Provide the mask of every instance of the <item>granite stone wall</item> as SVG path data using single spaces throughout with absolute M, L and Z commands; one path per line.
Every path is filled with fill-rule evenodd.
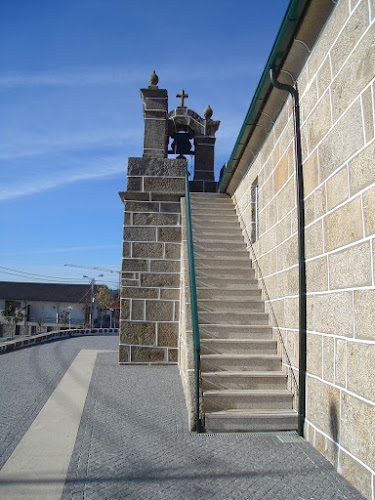
M 179 324 L 181 231 L 181 221 L 180 198 L 184 195 L 186 159 L 147 158 L 128 158 L 127 191 L 120 194 L 124 204 L 124 229 L 121 292 L 119 363 L 176 363 Z
M 374 119 L 375 4 L 373 0 L 339 0 L 298 79 L 301 102 L 301 128 L 303 152 L 305 195 L 307 277 L 307 410 L 305 436 L 365 497 L 374 499 L 375 477 L 375 276 L 374 267 L 375 245 L 375 162 Z M 260 152 L 233 195 L 240 221 L 254 242 L 250 251 L 262 284 L 268 310 L 273 318 L 274 334 L 284 361 L 284 369 L 298 378 L 298 277 L 296 194 L 294 164 L 292 107 L 289 99 L 280 114 Z M 258 184 L 258 211 L 254 200 Z M 258 212 L 258 237 L 254 237 Z M 295 390 L 294 377 L 290 376 L 291 388 Z

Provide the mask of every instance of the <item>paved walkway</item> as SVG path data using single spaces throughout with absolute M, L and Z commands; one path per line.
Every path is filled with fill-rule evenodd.
M 188 433 L 183 396 L 177 368 L 170 366 L 117 366 L 117 352 L 99 352 L 96 357 L 86 400 L 82 402 L 82 414 L 78 412 L 80 423 L 73 451 L 64 451 L 70 458 L 65 484 L 41 470 L 34 479 L 19 470 L 14 480 L 0 482 L 0 498 L 33 498 L 51 500 L 53 487 L 64 500 L 97 499 L 297 499 L 361 499 L 361 495 L 344 480 L 317 451 L 302 439 L 293 434 L 257 434 L 197 435 Z M 50 402 L 58 394 L 60 386 L 70 379 L 74 386 L 80 381 L 73 361 L 78 353 L 85 354 L 81 349 L 111 350 L 116 347 L 117 337 L 91 337 L 83 339 L 67 339 L 57 343 L 54 351 L 51 346 L 37 346 L 0 356 L 0 374 L 3 366 L 9 367 L 36 356 L 30 351 L 43 349 L 43 362 L 53 368 L 47 360 L 52 354 L 64 360 L 53 375 L 55 386 L 49 383 L 49 391 L 42 391 L 43 398 Z M 27 427 L 25 419 L 21 419 L 20 437 L 24 438 L 0 451 L 6 457 L 4 469 L 11 464 L 13 454 L 28 436 L 33 426 Z M 17 396 L 10 389 L 9 408 L 21 408 L 20 403 L 16 405 Z M 79 406 L 78 401 L 70 401 L 63 406 Z M 34 490 L 33 496 L 27 496 L 35 487 L 39 488 L 39 493 Z M 55 454 L 64 456 L 63 446 Z M 5 421 L 0 419 L 0 432 Z M 61 374 L 63 364 L 67 376 Z M 46 371 L 37 366 L 39 374 Z M 39 418 L 33 412 L 34 423 Z M 29 376 L 32 367 L 25 369 Z M 67 368 L 69 358 L 72 364 Z

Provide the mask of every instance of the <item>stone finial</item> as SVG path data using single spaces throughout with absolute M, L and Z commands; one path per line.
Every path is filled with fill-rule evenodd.
M 153 71 L 149 77 L 149 80 L 150 86 L 157 86 L 159 79 L 156 73 L 155 74 L 155 70 L 153 70 Z
M 207 105 L 203 112 L 205 119 L 207 120 L 211 119 L 212 115 L 213 115 L 213 111 L 210 106 L 211 105 Z

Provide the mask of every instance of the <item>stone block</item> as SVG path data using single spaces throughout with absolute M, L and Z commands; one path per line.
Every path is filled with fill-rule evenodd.
M 348 203 L 329 214 L 324 219 L 325 250 L 330 251 L 357 240 L 363 237 L 362 222 L 362 216 L 361 201 L 359 196 Z
M 374 105 L 372 101 L 371 91 L 371 87 L 369 87 L 362 93 L 362 106 L 364 119 L 365 137 L 365 142 L 369 142 L 374 136 Z
M 310 84 L 309 88 L 308 89 L 305 93 L 301 100 L 302 121 L 305 121 L 308 116 L 311 112 L 315 105 L 317 101 L 317 88 L 316 79 L 313 79 Z
M 318 168 L 317 149 L 308 157 L 308 159 L 303 162 L 303 171 L 304 189 L 304 193 L 305 197 L 309 195 L 318 185 Z
M 160 292 L 160 299 L 173 300 L 179 300 L 180 296 L 180 288 L 174 288 L 176 289 L 170 288 L 168 289 L 161 289 Z
M 122 264 L 122 270 L 126 272 L 148 271 L 149 269 L 148 261 L 147 260 L 139 259 L 123 259 Z
M 129 212 L 159 212 L 159 203 L 157 202 L 141 201 L 126 201 L 125 206 L 125 210 Z
M 331 293 L 316 295 L 315 298 L 315 327 L 316 331 L 335 335 L 348 336 L 353 336 L 353 315 L 352 292 L 337 292 L 335 293 Z
M 375 170 L 374 166 L 375 150 L 375 142 L 373 142 L 364 149 L 356 156 L 349 163 L 350 187 L 350 194 L 352 195 L 364 188 L 375 182 Z
M 315 219 L 316 219 L 324 215 L 326 211 L 326 200 L 325 185 L 323 184 L 315 191 L 314 196 L 314 211 Z
M 135 213 L 133 216 L 133 221 L 134 225 L 138 226 L 151 225 L 177 225 L 179 221 L 177 214 L 148 213 Z
M 314 221 L 315 217 L 314 208 L 314 195 L 312 194 L 306 199 L 305 200 L 304 207 L 305 221 L 305 225 L 309 225 L 310 224 Z
M 122 256 L 126 258 L 131 256 L 131 244 L 128 242 L 124 241 L 123 243 Z
M 181 240 L 181 228 L 179 227 L 161 227 L 157 228 L 157 240 L 160 242 L 180 242 Z
M 127 181 L 127 190 L 130 191 L 142 191 L 143 185 L 143 181 L 142 177 L 129 177 L 129 175 L 128 174 Z
M 123 220 L 124 225 L 131 225 L 133 224 L 132 219 L 132 213 L 130 212 L 126 212 L 125 210 L 124 215 L 124 222 Z
M 276 250 L 269 252 L 258 259 L 258 263 L 262 274 L 264 277 L 275 273 L 276 271 L 276 256 L 277 250 Z
M 287 215 L 283 220 L 279 222 L 276 228 L 276 243 L 279 244 L 288 238 L 291 234 L 291 215 Z
M 282 218 L 294 208 L 296 204 L 295 187 L 295 181 L 294 177 L 291 177 L 279 193 L 276 199 L 278 220 L 282 219 Z
M 330 96 L 328 91 L 322 98 L 310 116 L 307 121 L 307 125 L 309 145 L 309 151 L 312 151 L 328 132 L 332 125 L 331 118 L 331 113 Z
M 355 328 L 356 338 L 375 340 L 375 290 L 355 290 L 354 294 L 355 322 Z
M 181 244 L 179 243 L 165 243 L 165 259 L 170 259 L 175 260 L 173 259 L 179 260 L 181 256 Z
M 330 175 L 352 155 L 363 146 L 364 142 L 362 122 L 362 114 L 359 98 L 335 125 L 319 146 L 318 150 L 319 158 L 319 169 L 320 181 L 324 180 Z M 351 97 L 354 95 L 351 93 Z
M 142 362 L 146 363 L 157 362 L 162 362 L 166 361 L 166 353 L 167 353 L 166 349 L 162 349 L 149 347 L 132 347 L 131 356 L 132 357 L 131 362 Z
M 152 261 L 151 262 L 151 272 L 179 272 L 180 270 L 180 261 L 164 260 L 154 260 Z
M 161 202 L 160 205 L 160 212 L 165 213 L 173 213 L 180 214 L 181 209 L 180 204 L 181 203 L 173 202 Z
M 371 401 L 375 402 L 375 345 L 356 342 L 348 342 L 347 351 L 348 390 L 361 396 Z
M 176 349 L 169 349 L 168 352 L 168 361 L 172 363 L 173 362 L 178 362 L 178 350 Z
M 312 292 L 316 292 L 325 291 L 328 289 L 328 272 L 327 259 L 325 256 L 306 262 L 306 289 L 308 293 Z
M 129 318 L 130 314 L 130 301 L 126 299 L 121 299 L 120 304 L 120 320 L 124 320 Z
M 307 392 L 308 396 L 306 404 L 307 408 L 306 415 L 308 420 L 320 430 L 326 434 L 335 441 L 338 442 L 340 431 L 340 391 L 336 388 L 329 385 L 317 379 L 307 376 Z
M 371 497 L 371 472 L 364 468 L 359 462 L 354 459 L 343 450 L 340 450 L 340 466 L 342 473 L 343 477 L 353 485 L 365 498 L 370 499 Z
M 161 346 L 173 347 L 177 347 L 178 343 L 178 329 L 179 331 L 178 323 L 158 323 L 158 345 Z
M 332 78 L 331 77 L 331 73 L 330 60 L 328 55 L 319 70 L 317 76 L 317 87 L 318 97 L 319 99 L 326 90 L 331 82 Z
M 172 193 L 152 192 L 151 194 L 150 192 L 150 197 L 151 201 L 173 202 L 175 202 L 179 204 L 181 199 L 181 195 L 179 194 Z
M 366 236 L 367 235 L 375 233 L 375 186 L 371 188 L 363 194 L 363 205 L 365 225 Z
M 347 340 L 338 338 L 334 341 L 336 341 L 336 348 L 335 371 L 335 384 L 345 388 L 347 387 Z
M 128 201 L 149 201 L 150 197 L 149 193 L 147 193 L 136 191 L 127 191 L 125 192 L 119 192 L 119 196 L 125 205 Z
M 332 72 L 334 77 L 339 72 L 348 55 L 352 50 L 362 35 L 369 24 L 368 5 L 367 0 L 362 0 L 358 7 L 351 16 L 332 48 L 330 52 L 331 58 Z
M 129 349 L 127 346 L 119 344 L 119 363 L 125 363 L 129 361 Z
M 144 176 L 167 177 L 184 177 L 187 160 L 185 159 L 175 159 L 165 158 L 161 159 L 157 158 L 150 158 L 130 157 L 128 160 L 128 169 L 127 171 L 129 176 Z
M 305 229 L 305 251 L 307 259 L 320 255 L 323 251 L 323 241 L 322 228 L 322 224 L 321 220 L 319 220 L 313 224 L 309 226 Z
M 343 391 L 342 396 L 341 423 L 341 445 L 352 454 L 359 459 L 373 468 L 375 463 L 375 435 L 374 431 L 375 411 L 375 406 L 369 404 Z
M 372 281 L 371 262 L 371 250 L 369 240 L 335 253 L 329 255 L 330 283 L 330 289 L 347 288 L 351 287 L 371 285 Z
M 277 280 L 278 286 L 278 296 L 279 298 L 283 297 L 296 295 L 298 292 L 298 266 L 294 267 L 278 274 Z
M 132 300 L 131 303 L 131 319 L 134 320 L 145 320 L 145 301 L 143 300 Z
M 335 358 L 334 354 L 335 350 L 334 345 L 334 338 L 332 337 L 323 336 L 323 379 L 333 384 L 334 380 L 334 368 Z
M 173 321 L 173 302 L 171 301 L 154 300 L 150 300 L 146 302 L 146 319 L 149 321 Z
M 309 59 L 308 70 L 309 75 L 307 79 L 311 79 L 315 74 L 322 61 L 324 60 L 331 48 L 333 42 L 336 38 L 346 21 L 349 15 L 349 6 L 348 1 L 340 1 L 333 11 L 326 25 L 319 38 L 318 42 L 315 46 Z
M 328 179 L 326 184 L 327 188 L 327 207 L 329 211 L 347 199 L 349 195 L 348 174 L 347 167 L 345 166 Z
M 122 296 L 125 298 L 140 298 L 144 299 L 149 298 L 158 298 L 158 289 L 156 288 L 144 288 L 137 286 L 133 286 L 131 287 L 123 287 L 122 292 Z
M 156 241 L 156 233 L 157 227 L 125 227 L 124 232 L 124 239 L 127 241 Z
M 134 258 L 162 258 L 163 254 L 163 243 L 158 243 L 134 242 L 130 244 L 132 245 L 131 256 Z
M 331 90 L 334 121 L 341 115 L 352 101 L 354 96 L 359 95 L 362 90 L 370 83 L 373 78 L 373 65 L 367 62 L 375 60 L 375 45 L 373 42 L 375 38 L 375 26 L 373 23 L 363 38 L 349 58 L 340 72 L 332 83 Z
M 299 315 L 298 297 L 289 297 L 284 300 L 284 310 L 285 318 L 284 322 L 286 328 L 298 328 L 299 320 L 298 321 Z
M 153 177 L 144 177 L 144 191 L 158 192 L 175 193 L 179 193 L 183 196 L 185 189 L 185 178 Z
M 277 270 L 280 271 L 289 268 L 294 265 L 298 263 L 298 246 L 297 237 L 293 236 L 287 240 L 277 248 Z
M 180 277 L 179 273 L 174 274 L 158 273 L 143 273 L 141 276 L 141 287 L 150 287 L 171 288 L 175 288 L 179 287 L 180 281 Z
M 274 187 L 274 193 L 276 194 L 282 187 L 286 182 L 288 178 L 288 152 L 286 152 L 280 160 L 273 173 L 274 179 L 273 183 Z
M 139 322 L 127 321 L 122 324 L 123 332 L 120 337 L 120 341 L 127 344 L 144 345 L 154 345 L 156 340 L 155 323 L 145 322 Z
M 318 431 L 316 431 L 315 436 L 315 448 L 322 454 L 324 453 L 326 440 L 325 436 Z
M 315 375 L 321 378 L 322 376 L 322 336 L 317 334 L 313 334 L 307 333 L 307 358 L 306 362 L 307 372 L 311 374 Z

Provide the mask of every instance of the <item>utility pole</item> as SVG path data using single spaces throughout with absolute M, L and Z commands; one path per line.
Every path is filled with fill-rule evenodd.
M 99 277 L 103 277 L 103 273 L 95 277 L 90 277 L 86 275 L 83 275 L 83 277 L 89 279 L 91 287 L 90 300 L 90 314 L 89 318 L 90 328 L 93 328 L 93 309 L 94 297 L 94 293 L 95 279 Z

